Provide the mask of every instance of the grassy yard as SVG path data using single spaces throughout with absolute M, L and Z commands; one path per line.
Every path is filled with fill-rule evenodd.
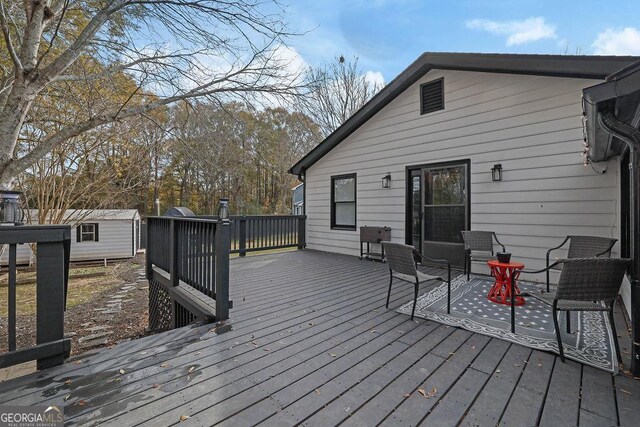
M 93 296 L 99 294 L 104 291 L 120 282 L 118 278 L 110 276 L 104 267 L 83 267 L 81 268 L 75 268 L 70 270 L 70 276 L 67 300 L 67 307 L 70 308 L 91 301 Z M 36 297 L 35 272 L 19 272 L 17 276 L 18 280 L 33 280 L 33 282 L 20 285 L 17 286 L 17 315 L 34 315 L 36 311 Z M 6 274 L 0 281 L 0 316 L 6 317 L 8 314 L 8 290 Z M 75 276 L 94 273 L 105 273 L 105 275 L 87 278 L 72 278 Z

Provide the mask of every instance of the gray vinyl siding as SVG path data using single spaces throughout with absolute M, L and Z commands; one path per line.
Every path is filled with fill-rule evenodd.
M 514 258 L 533 268 L 543 267 L 546 250 L 560 243 L 566 234 L 585 234 L 618 237 L 619 213 L 618 163 L 614 160 L 609 162 L 607 173 L 600 176 L 582 165 L 581 91 L 584 87 L 595 84 L 596 80 L 456 71 L 433 70 L 409 88 L 306 171 L 307 241 L 308 248 L 354 255 L 359 254 L 359 231 L 330 230 L 330 176 L 351 173 L 357 173 L 357 226 L 391 226 L 393 241 L 405 242 L 405 166 L 467 159 L 471 160 L 471 229 L 495 230 Z M 446 109 L 424 115 L 420 114 L 419 88 L 421 84 L 444 76 Z M 494 163 L 502 163 L 504 181 L 492 183 L 490 170 Z M 381 189 L 381 179 L 388 171 L 392 178 L 390 189 Z M 473 270 L 479 272 L 489 272 L 483 264 L 475 264 Z M 603 165 L 594 165 L 599 171 Z

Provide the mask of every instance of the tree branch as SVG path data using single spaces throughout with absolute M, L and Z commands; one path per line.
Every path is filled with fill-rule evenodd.
M 4 6 L 4 0 L 0 0 L 0 23 L 5 42 L 15 69 L 14 75 L 17 77 L 22 74 L 23 70 L 22 63 L 15 49 L 11 36 L 9 26 L 8 26 L 6 10 Z
M 127 0 L 114 0 L 95 14 L 73 43 L 49 65 L 43 68 L 34 82 L 35 90 L 38 91 L 43 88 L 78 59 L 85 49 L 90 40 L 94 38 L 97 33 L 113 14 L 127 5 Z

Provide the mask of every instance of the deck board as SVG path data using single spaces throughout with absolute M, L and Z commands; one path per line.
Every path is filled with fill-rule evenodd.
M 566 363 L 555 363 L 547 396 L 540 421 L 540 426 L 574 425 L 578 425 L 578 417 L 580 409 L 580 400 L 582 373 L 582 367 L 579 363 L 568 360 Z
M 461 424 L 465 426 L 480 426 L 497 425 L 500 420 L 526 365 L 525 363 L 528 359 L 531 353 L 531 349 L 513 344 L 509 344 L 508 348 L 501 357 L 497 366 L 491 373 L 491 377 L 470 408 L 465 418 Z
M 188 327 L 136 340 L 72 358 L 67 364 L 0 384 L 0 404 L 63 404 L 68 425 L 166 425 L 178 423 L 181 416 L 190 416 L 183 425 L 303 425 L 307 426 L 438 425 L 610 425 L 635 423 L 640 415 L 640 382 L 624 376 L 616 376 L 573 362 L 563 363 L 554 355 L 422 319 L 413 320 L 392 310 L 412 299 L 412 285 L 394 283 L 390 309 L 384 309 L 388 279 L 387 265 L 351 257 L 312 251 L 299 251 L 235 259 L 231 262 L 231 318 L 227 323 Z M 620 309 L 615 313 L 623 352 L 628 348 L 627 322 Z
M 583 417 L 587 417 L 592 418 L 592 415 L 597 415 L 617 423 L 617 412 L 612 377 L 601 371 L 589 366 L 583 366 L 582 391 L 580 411 L 580 421 L 582 422 Z

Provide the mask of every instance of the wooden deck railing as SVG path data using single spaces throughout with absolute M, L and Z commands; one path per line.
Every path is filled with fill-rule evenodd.
M 194 321 L 207 320 L 228 320 L 231 304 L 229 297 L 229 275 L 230 221 L 210 218 L 168 217 L 149 217 L 147 228 L 147 241 L 146 274 L 150 283 L 149 304 L 149 323 L 152 330 L 169 329 L 188 325 Z
M 303 248 L 305 244 L 305 216 L 283 215 L 268 216 L 232 216 L 225 220 L 212 216 L 190 217 L 148 217 L 147 222 L 147 246 L 146 273 L 150 284 L 149 293 L 149 325 L 151 330 L 164 330 L 184 326 L 196 321 L 227 320 L 232 303 L 229 299 L 229 254 L 236 253 L 243 257 L 248 252 L 292 247 Z
M 8 352 L 0 354 L 0 368 L 1 368 L 37 359 L 37 369 L 43 369 L 63 363 L 65 357 L 69 356 L 71 347 L 70 340 L 64 338 L 64 313 L 66 306 L 66 299 L 69 264 L 71 228 L 67 225 L 40 225 L 36 226 L 0 227 L 0 245 L 8 245 L 9 256 L 8 273 Z M 16 259 L 17 245 L 36 243 L 36 342 L 34 346 L 19 349 L 17 345 L 17 278 Z
M 305 224 L 306 216 L 302 215 L 263 215 L 261 216 L 231 216 L 232 225 L 231 248 L 231 253 L 238 253 L 243 257 L 248 252 L 295 247 L 301 249 L 306 245 L 305 238 Z

